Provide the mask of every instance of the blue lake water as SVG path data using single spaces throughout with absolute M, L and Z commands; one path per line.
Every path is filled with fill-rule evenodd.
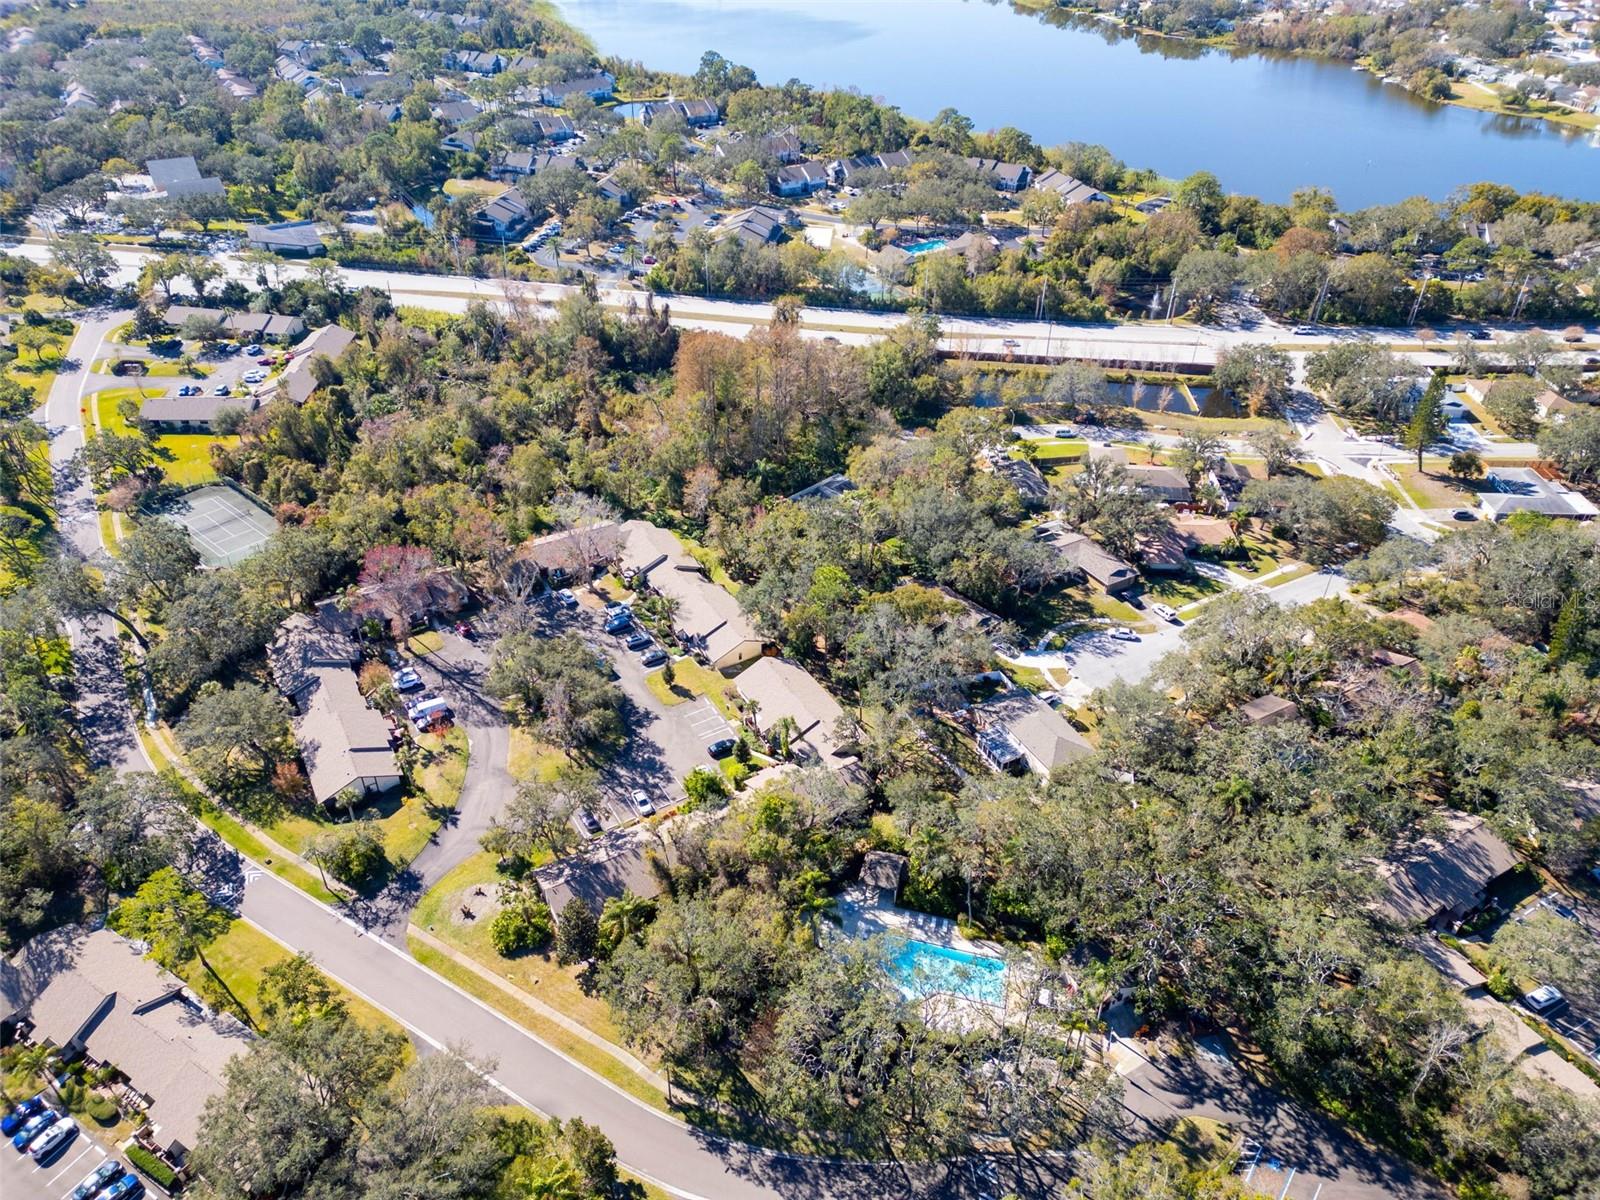
M 1600 201 L 1600 138 L 1533 120 L 1500 117 L 1423 101 L 1343 64 L 1284 56 L 1233 54 L 1160 38 L 1133 37 L 1057 13 L 1045 18 L 987 0 L 559 0 L 564 13 L 592 37 L 600 52 L 690 74 L 708 48 L 754 69 L 765 84 L 796 78 L 815 85 L 854 87 L 924 119 L 951 105 L 985 129 L 1015 124 L 1046 145 L 1075 141 L 1102 143 L 1125 162 L 1177 177 L 1208 168 L 1230 189 L 1281 201 L 1300 185 L 1328 186 L 1346 209 L 1422 194 L 1440 198 L 1462 184 L 1486 180 Z

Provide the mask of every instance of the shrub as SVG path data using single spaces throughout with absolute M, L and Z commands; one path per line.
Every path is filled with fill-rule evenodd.
M 130 1145 L 126 1150 L 126 1157 L 130 1163 L 164 1189 L 170 1190 L 176 1182 L 176 1175 L 172 1168 L 154 1154 L 138 1145 Z
M 557 961 L 566 966 L 587 960 L 594 956 L 599 940 L 598 920 L 592 909 L 580 898 L 574 897 L 564 906 L 556 933 Z
M 342 883 L 359 888 L 380 875 L 387 866 L 387 860 L 381 841 L 369 830 L 359 827 L 347 835 L 335 838 L 315 848 L 327 871 Z
M 490 925 L 490 940 L 499 954 L 508 957 L 544 946 L 549 942 L 553 934 L 550 912 L 546 904 L 530 899 L 520 899 L 497 914 Z
M 688 800 L 684 807 L 686 811 L 705 806 L 718 806 L 728 799 L 728 788 L 721 774 L 702 768 L 697 768 L 684 779 L 684 787 Z
M 88 1116 L 102 1126 L 115 1125 L 119 1115 L 119 1108 L 111 1098 L 99 1093 L 93 1093 L 88 1099 L 85 1109 Z

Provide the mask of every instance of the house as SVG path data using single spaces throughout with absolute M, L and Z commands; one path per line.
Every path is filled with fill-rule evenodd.
M 323 254 L 326 248 L 312 220 L 301 220 L 281 223 L 246 226 L 247 243 L 250 249 L 265 250 L 284 256 L 307 257 Z
M 536 55 L 524 54 L 518 54 L 506 60 L 504 70 L 509 73 L 525 73 L 539 69 L 543 64 L 543 59 Z
M 480 136 L 476 131 L 454 130 L 441 139 L 440 144 L 443 149 L 465 154 L 471 154 L 476 153 L 481 140 Z
M 490 175 L 498 179 L 521 178 L 534 174 L 538 163 L 542 156 L 539 152 L 531 150 L 516 150 L 505 153 L 501 160 L 490 168 Z
M 332 629 L 316 616 L 298 612 L 283 622 L 267 651 L 269 666 L 279 688 L 295 708 L 293 726 L 314 798 L 323 805 L 390 792 L 403 782 L 388 722 L 362 697 L 353 668 L 360 662 L 360 648 L 351 635 Z
M 191 155 L 172 158 L 147 161 L 146 167 L 156 191 L 171 199 L 197 195 L 223 195 L 225 190 L 219 178 L 203 178 L 196 162 Z
M 964 161 L 997 190 L 1012 192 L 1018 192 L 1027 188 L 1032 178 L 1031 168 L 1024 164 L 1003 162 L 999 160 L 970 157 Z
M 364 98 L 368 92 L 391 82 L 396 82 L 398 87 L 403 87 L 406 81 L 386 72 L 360 71 L 343 77 L 338 81 L 345 94 L 357 100 Z
M 432 118 L 448 125 L 458 126 L 474 119 L 481 114 L 480 106 L 469 100 L 462 99 L 443 101 L 430 106 L 429 111 Z
M 171 330 L 179 332 L 190 319 L 219 323 L 227 334 L 252 340 L 283 341 L 304 331 L 303 321 L 298 317 L 288 315 L 239 311 L 230 312 L 219 308 L 173 304 L 164 309 L 161 320 Z
M 1479 495 L 1479 507 L 1485 519 L 1497 521 L 1515 513 L 1531 512 L 1554 517 L 1587 520 L 1600 514 L 1600 509 L 1580 493 L 1568 488 L 1538 468 L 1520 468 L 1498 467 L 1489 469 L 1485 476 L 1486 489 Z
M 1238 714 L 1248 726 L 1267 726 L 1295 720 L 1300 717 L 1300 710 L 1295 703 L 1285 698 L 1274 695 L 1264 695 L 1248 702 L 1237 709 Z
M 1136 586 L 1140 581 L 1139 572 L 1130 564 L 1108 552 L 1084 533 L 1068 530 L 1058 522 L 1047 522 L 1037 527 L 1035 535 L 1055 548 L 1063 575 L 1090 579 L 1108 593 L 1115 593 Z
M 892 907 L 896 905 L 900 888 L 908 868 L 908 859 L 903 855 L 882 851 L 868 851 L 864 856 L 858 876 L 861 887 L 868 892 L 874 903 L 881 907 Z
M 684 646 L 716 670 L 727 670 L 759 657 L 765 644 L 733 595 L 711 581 L 700 564 L 687 554 L 673 533 L 641 520 L 630 520 L 621 525 L 623 539 L 619 562 L 622 577 L 636 588 L 642 584 L 675 601 L 677 607 L 672 619 L 674 630 Z
M 514 190 L 509 190 L 483 204 L 475 213 L 473 219 L 474 228 L 481 236 L 500 241 L 514 240 L 533 223 L 533 213 L 521 195 Z
M 391 124 L 400 120 L 403 112 L 401 104 L 391 102 L 370 102 L 365 102 L 360 106 L 361 112 L 367 116 L 373 124 Z
M 1425 925 L 1457 922 L 1484 903 L 1489 886 L 1519 864 L 1515 854 L 1488 828 L 1482 817 L 1455 811 L 1445 811 L 1441 831 L 1405 838 L 1375 868 L 1386 890 L 1377 902 L 1379 910 L 1396 924 Z
M 980 753 L 994 770 L 1003 773 L 1019 773 L 1025 769 L 1046 778 L 1056 769 L 1094 753 L 1094 747 L 1063 717 L 1027 689 L 1013 688 L 973 707 L 972 713 L 977 730 Z
M 280 42 L 277 48 L 278 55 L 308 68 L 316 66 L 320 60 L 323 43 L 299 39 Z
M 772 178 L 771 189 L 777 196 L 792 197 L 808 195 L 828 186 L 830 178 L 828 165 L 818 160 L 805 160 L 780 167 Z
M 289 366 L 277 380 L 264 385 L 262 394 L 271 394 L 297 405 L 305 403 L 319 386 L 313 364 L 318 357 L 336 361 L 356 340 L 356 334 L 339 326 L 329 325 L 319 328 L 294 347 Z
M 304 91 L 308 92 L 319 86 L 322 81 L 321 76 L 300 63 L 285 56 L 280 56 L 274 62 L 274 74 L 280 79 L 299 87 Z
M 545 584 L 560 587 L 572 582 L 588 581 L 602 565 L 616 561 L 621 549 L 621 529 L 615 522 L 607 520 L 530 539 L 519 548 L 507 572 L 508 584 L 517 592 L 528 593 Z
M 789 660 L 773 657 L 761 657 L 737 676 L 736 685 L 741 695 L 755 706 L 755 717 L 759 730 L 770 735 L 779 721 L 786 718 L 794 723 L 789 743 L 790 756 L 808 765 L 822 765 L 836 771 L 847 772 L 857 767 L 858 759 L 838 737 L 844 714 L 842 707 L 807 671 Z
M 1547 388 L 1535 397 L 1534 402 L 1540 418 L 1547 421 L 1559 422 L 1575 412 L 1582 411 L 1592 406 L 1569 400 L 1552 389 Z
M 641 120 L 648 125 L 658 116 L 672 114 L 679 116 L 691 127 L 704 127 L 716 125 L 722 117 L 716 103 L 708 99 L 693 99 L 685 101 L 672 101 L 658 102 L 646 105 L 641 112 Z
M 1168 504 L 1185 503 L 1192 501 L 1192 493 L 1187 479 L 1183 473 L 1171 467 L 1156 465 L 1132 465 L 1124 469 L 1135 484 Z
M 1059 196 L 1065 205 L 1069 206 L 1084 203 L 1106 203 L 1110 200 L 1106 194 L 1079 180 L 1058 170 L 1050 169 L 1033 178 L 1032 187 L 1037 190 L 1052 192 Z M 1150 211 L 1159 211 L 1159 206 Z
M 886 170 L 879 155 L 863 155 L 834 160 L 827 165 L 829 181 L 835 186 L 841 187 L 858 185 L 862 174 Z
M 782 165 L 800 161 L 803 156 L 803 147 L 795 131 L 792 128 L 760 137 L 756 143 L 756 154 L 773 158 Z
M 255 397 L 221 397 L 203 392 L 199 395 L 183 396 L 172 394 L 151 397 L 141 402 L 138 419 L 158 433 L 212 433 L 217 419 L 224 410 L 254 411 L 258 402 Z
M 1423 666 L 1416 657 L 1396 651 L 1381 648 L 1371 652 L 1370 657 L 1373 663 L 1381 667 L 1401 671 L 1418 678 L 1424 674 Z
M 615 202 L 625 208 L 632 204 L 633 198 L 632 192 L 624 185 L 618 182 L 614 172 L 608 172 L 595 181 L 596 188 L 601 197 L 609 201 Z
M 92 1066 L 109 1066 L 125 1080 L 131 1106 L 144 1109 L 149 1121 L 144 1133 L 163 1154 L 179 1165 L 197 1142 L 202 1114 L 208 1100 L 224 1091 L 226 1064 L 249 1048 L 254 1035 L 232 1016 L 212 1012 L 177 979 L 143 956 L 143 948 L 109 930 L 66 926 L 35 937 L 17 953 L 8 972 L 10 1020 L 28 1019 L 34 1042 L 53 1045 L 70 1059 L 80 1057 Z
M 856 485 L 845 474 L 836 474 L 825 478 L 789 496 L 790 502 L 798 502 L 804 500 L 835 500 L 845 493 L 856 489 Z
M 558 923 L 565 908 L 574 899 L 583 901 L 595 915 L 600 914 L 606 901 L 630 893 L 650 900 L 662 892 L 662 883 L 653 865 L 660 862 L 670 866 L 673 860 L 670 841 L 664 847 L 647 834 L 630 830 L 595 841 L 582 851 L 539 868 L 533 873 L 545 902 Z
M 540 97 L 543 103 L 551 107 L 561 107 L 569 96 L 584 95 L 597 102 L 609 99 L 614 94 L 615 78 L 610 72 L 602 71 L 596 73 L 543 86 L 540 90 Z
M 69 110 L 99 107 L 97 95 L 77 81 L 71 81 L 62 94 L 62 99 L 65 107 Z
M 718 240 L 733 236 L 752 247 L 772 243 L 781 239 L 789 217 L 784 210 L 768 205 L 758 205 L 740 211 L 728 217 L 714 236 Z
M 1025 505 L 1032 508 L 1043 507 L 1049 498 L 1049 484 L 1036 466 L 1024 460 L 1012 457 L 1003 450 L 997 450 L 986 456 L 995 474 L 1012 485 Z
M 544 140 L 557 143 L 568 141 L 575 136 L 576 131 L 571 119 L 563 115 L 535 117 L 533 124 L 538 136 Z
M 457 69 L 466 73 L 483 76 L 496 75 L 505 69 L 506 61 L 502 56 L 491 51 L 457 50 L 448 55 L 446 61 Z
M 413 628 L 435 621 L 454 618 L 465 609 L 472 599 L 472 593 L 460 575 L 453 570 L 438 568 L 409 585 L 402 594 L 397 595 L 371 587 L 357 589 L 350 611 L 360 621 L 397 622 Z
M 255 99 L 259 93 L 255 85 L 236 71 L 229 68 L 221 68 L 216 71 L 219 86 L 234 99 L 239 100 Z

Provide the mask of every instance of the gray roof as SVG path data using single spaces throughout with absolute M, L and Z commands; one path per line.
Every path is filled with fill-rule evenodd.
M 991 459 L 996 474 L 1009 481 L 1026 503 L 1041 504 L 1048 498 L 1049 485 L 1037 467 L 1025 461 L 1013 458 L 1001 452 Z
M 612 835 L 596 842 L 586 851 L 566 857 L 535 871 L 535 878 L 552 913 L 558 920 L 564 907 L 574 898 L 583 900 L 597 916 L 607 899 L 619 897 L 626 891 L 645 898 L 653 898 L 661 892 L 661 884 L 650 867 L 650 858 L 661 856 L 656 846 L 641 835 Z M 672 856 L 669 849 L 664 858 L 670 863 Z
M 139 418 L 145 422 L 204 424 L 211 424 L 220 412 L 227 409 L 254 410 L 257 401 L 251 396 L 217 396 L 202 391 L 200 395 L 180 396 L 174 394 L 152 397 L 141 402 Z
M 200 194 L 221 195 L 225 189 L 219 178 L 203 178 L 193 156 L 182 156 L 165 159 L 151 160 L 145 165 L 155 187 L 173 198 Z
M 311 367 L 312 361 L 320 356 L 336 361 L 356 340 L 356 333 L 336 325 L 328 325 L 317 329 L 294 347 L 290 364 L 281 377 L 267 388 L 297 404 L 303 404 L 316 390 L 316 379 Z
M 571 576 L 584 577 L 597 566 L 616 558 L 621 544 L 620 528 L 612 521 L 602 521 L 578 529 L 560 531 L 529 540 L 517 552 L 515 561 L 533 564 L 545 571 L 559 569 Z
M 746 699 L 757 703 L 756 718 L 761 729 L 768 732 L 784 717 L 791 719 L 799 731 L 797 741 L 806 744 L 800 750 L 810 750 L 805 756 L 834 769 L 843 769 L 854 764 L 856 759 L 838 740 L 835 732 L 844 714 L 842 707 L 809 673 L 795 663 L 775 657 L 761 657 L 736 677 L 737 689 Z
M 827 477 L 789 496 L 789 501 L 797 501 L 815 499 L 829 500 L 836 499 L 845 493 L 856 489 L 856 485 L 845 474 L 836 474 Z
M 298 251 L 319 251 L 325 248 L 312 220 L 259 225 L 246 225 L 247 241 L 253 246 L 269 249 L 284 249 Z
M 898 891 L 906 872 L 908 861 L 903 855 L 882 851 L 870 851 L 865 854 L 859 873 L 859 881 L 866 886 L 885 891 Z
M 1034 189 L 1052 191 L 1059 195 L 1067 205 L 1089 202 L 1102 202 L 1109 199 L 1103 192 L 1065 173 L 1052 169 L 1036 176 L 1032 184 Z
M 819 186 L 825 185 L 828 180 L 828 166 L 820 160 L 807 160 L 781 167 L 775 174 L 775 179 L 779 185 L 800 183 Z
M 295 735 L 304 760 L 313 795 L 320 803 L 329 803 L 345 789 L 364 780 L 376 780 L 381 787 L 399 782 L 401 772 L 389 740 L 391 730 L 382 716 L 368 706 L 359 689 L 355 674 L 346 667 L 314 668 L 315 680 L 305 701 L 305 710 L 294 718 Z
M 1479 493 L 1480 506 L 1490 518 L 1496 520 L 1516 512 L 1533 512 L 1551 516 L 1584 519 L 1600 514 L 1600 510 L 1584 496 L 1532 468 L 1493 468 L 1486 473 L 1485 481 L 1493 490 Z
M 786 215 L 781 209 L 765 205 L 758 205 L 740 211 L 730 216 L 716 234 L 717 239 L 733 236 L 751 244 L 760 245 L 778 240 L 783 231 Z
M 709 579 L 700 565 L 684 549 L 674 534 L 642 520 L 629 520 L 622 525 L 623 542 L 619 563 L 625 575 L 643 573 L 652 588 L 678 602 L 672 623 L 682 639 L 702 653 L 714 666 L 727 667 L 758 656 L 763 641 L 733 595 Z
M 1007 162 L 999 160 L 970 157 L 965 160 L 967 164 L 998 187 L 1015 190 L 1025 186 L 1032 170 L 1025 164 Z
M 1046 775 L 1057 768 L 1094 753 L 1094 748 L 1067 720 L 1032 693 L 1024 689 L 1016 688 L 975 707 L 974 714 L 981 730 L 1002 730 L 1027 756 L 1030 767 L 1038 773 Z
M 1164 497 L 1179 497 L 1186 499 L 1192 494 L 1187 478 L 1183 473 L 1171 467 L 1160 465 L 1133 465 L 1125 468 L 1129 476 L 1136 484 Z
M 1111 554 L 1083 533 L 1068 531 L 1059 526 L 1045 525 L 1038 528 L 1057 550 L 1061 561 L 1071 569 L 1079 571 L 1103 586 L 1119 586 L 1138 578 L 1138 572 L 1133 566 Z
M 1486 826 L 1483 818 L 1459 812 L 1445 812 L 1443 833 L 1409 839 L 1396 847 L 1377 867 L 1387 889 L 1379 904 L 1380 909 L 1399 924 L 1428 923 L 1441 916 L 1459 917 L 1482 902 L 1485 887 L 1518 864 L 1514 852 Z
M 329 601 L 318 605 L 317 616 L 297 612 L 281 623 L 273 640 L 267 649 L 268 664 L 278 688 L 287 696 L 299 697 L 318 681 L 320 671 L 326 668 L 350 669 L 358 665 L 361 656 L 359 646 L 349 631 L 355 627 L 354 615 L 342 611 Z

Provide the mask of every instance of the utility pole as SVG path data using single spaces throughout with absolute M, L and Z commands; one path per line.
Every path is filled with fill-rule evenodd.
M 1421 277 L 1420 285 L 1409 313 L 1407 322 L 1408 326 L 1415 324 L 1430 276 L 1428 271 L 1424 270 Z
M 1331 271 L 1325 273 L 1308 322 L 1313 325 L 1318 323 L 1324 302 L 1331 283 Z

